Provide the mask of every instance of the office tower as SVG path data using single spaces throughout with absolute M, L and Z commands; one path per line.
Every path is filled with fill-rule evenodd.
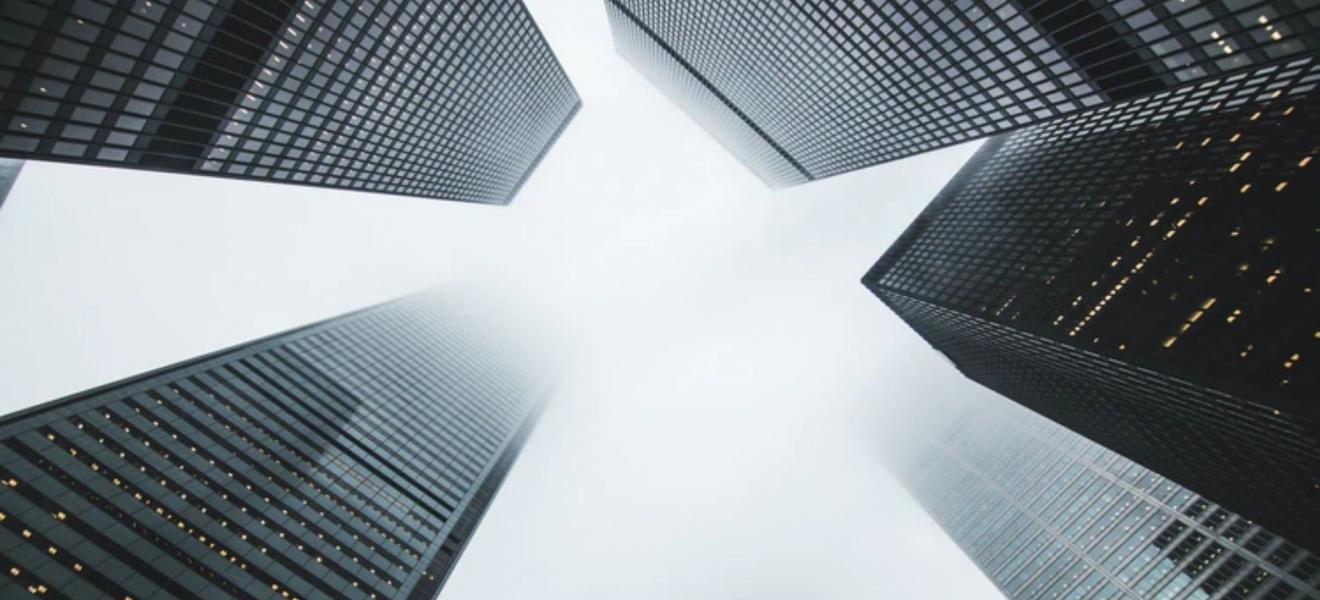
M 1308 0 L 1275 0 L 1144 2 L 1133 0 L 924 0 L 916 3 L 888 0 L 605 0 L 619 52 L 718 138 L 769 185 L 785 186 L 830 176 L 1081 111 L 1320 50 L 1320 7 Z
M 15 0 L 0 7 L 0 155 L 290 183 L 484 203 L 507 204 L 578 109 L 580 100 L 521 1 L 445 2 L 360 0 L 192 0 L 188 2 L 81 0 L 73 3 Z
M 1281 66 L 1272 66 L 1074 115 L 988 141 L 863 278 L 864 284 L 972 379 L 1316 552 L 1320 541 L 1320 367 L 1320 269 L 1320 207 L 1314 200 L 1320 186 L 1313 161 L 1320 141 L 1320 61 L 1306 57 Z
M 887 465 L 918 502 L 1009 599 L 1315 600 L 1320 597 L 1320 559 L 1242 516 L 1033 413 L 1000 398 L 951 401 L 935 410 L 923 399 L 921 416 L 901 420 L 906 431 Z
M 14 183 L 19 175 L 23 165 L 23 161 L 10 159 L 0 158 L 0 207 L 2 207 L 7 196 Z
M 27 597 L 25 590 L 53 598 L 393 598 L 415 600 L 435 597 L 534 425 L 548 382 L 521 348 L 488 336 L 480 312 L 421 295 L 363 310 L 212 354 L 0 419 L 0 597 Z

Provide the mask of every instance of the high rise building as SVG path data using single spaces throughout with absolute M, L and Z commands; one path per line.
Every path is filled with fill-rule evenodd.
M 930 515 L 1009 599 L 1108 600 L 1311 600 L 1320 599 L 1320 558 L 1245 518 L 1032 412 L 999 398 L 953 401 L 935 410 L 925 401 L 918 420 L 900 420 L 904 434 L 887 461 L 889 468 Z
M 19 160 L 0 158 L 0 206 L 3 206 L 4 202 L 7 197 L 10 190 L 18 177 L 23 165 L 23 161 Z
M 1184 486 L 1313 550 L 1320 546 L 1320 352 L 1320 205 L 1313 201 L 1320 188 L 1314 157 L 1320 144 L 1320 62 L 1308 57 L 1066 117 L 988 141 L 864 277 L 863 283 L 969 377 Z
M 0 418 L 0 597 L 101 598 L 367 598 L 430 599 L 436 595 L 531 431 L 550 383 L 523 349 L 489 336 L 478 312 L 420 295 L 374 307 L 222 351 Z
M 301 184 L 495 204 L 508 203 L 579 108 L 580 99 L 521 1 L 446 2 L 359 0 L 191 0 L 187 2 L 81 0 L 73 3 L 14 0 L 0 7 L 0 155 Z
M 619 51 L 772 186 L 787 186 L 830 176 L 997 133 L 1086 109 L 1146 95 L 1320 50 L 1320 7 L 1308 0 L 1270 0 L 1146 2 L 1135 0 L 848 0 L 605 0 Z

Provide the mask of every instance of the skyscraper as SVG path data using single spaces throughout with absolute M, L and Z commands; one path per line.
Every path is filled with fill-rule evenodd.
M 775 186 L 793 185 L 1013 129 L 1063 115 L 1267 64 L 1320 50 L 1320 7 L 1309 1 L 1275 0 L 1144 2 L 1133 0 L 924 0 L 916 3 L 893 0 L 605 0 L 619 52 L 698 120 L 765 181 Z
M 2 207 L 7 196 L 18 176 L 23 166 L 23 161 L 17 160 L 0 158 L 0 207 Z
M 1035 414 L 1000 398 L 952 401 L 935 409 L 923 401 L 920 418 L 901 422 L 907 433 L 888 460 L 890 469 L 930 515 L 1009 599 L 1315 600 L 1320 597 L 1320 559 L 1257 524 Z
M 251 179 L 496 204 L 508 203 L 579 108 L 580 99 L 520 0 L 461 2 L 309 0 L 195 0 L 184 3 L 150 1 L 57 3 L 15 0 L 0 8 L 0 155 Z
M 521 349 L 490 337 L 476 312 L 420 295 L 360 311 L 222 351 L 0 418 L 0 597 L 19 597 L 25 590 L 54 598 L 434 598 L 532 429 L 549 382 Z
M 1320 313 L 1316 290 L 1320 285 L 1320 206 L 1312 200 L 1320 189 L 1314 158 L 1320 139 L 1320 63 L 1308 57 L 1066 117 L 988 141 L 864 277 L 863 283 L 972 379 L 1312 550 L 1320 544 L 1320 405 Z

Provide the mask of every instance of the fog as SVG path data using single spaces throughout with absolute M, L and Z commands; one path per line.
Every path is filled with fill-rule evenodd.
M 243 341 L 436 285 L 461 294 L 475 292 L 538 322 L 568 369 L 558 392 L 440 597 L 446 600 L 537 598 L 997 598 L 994 588 L 882 469 L 877 438 L 890 406 L 949 395 L 988 394 L 959 375 L 861 286 L 857 280 L 976 148 L 965 145 L 787 190 L 770 191 L 614 53 L 600 1 L 531 0 L 527 2 L 586 103 L 510 208 L 492 207 L 372 194 L 29 162 L 0 213 L 0 408 L 11 411 Z

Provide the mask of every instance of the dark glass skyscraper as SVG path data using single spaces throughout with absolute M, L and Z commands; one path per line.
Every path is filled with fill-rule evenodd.
M 1320 188 L 1314 157 L 1320 147 L 1320 62 L 1304 58 L 1078 114 L 988 141 L 862 280 L 867 286 L 972 379 L 1315 551 L 1320 546 L 1320 340 L 1320 262 L 1320 206 L 1314 200 Z
M 436 595 L 533 427 L 549 382 L 519 348 L 488 338 L 479 315 L 426 295 L 382 305 L 267 338 L 5 417 L 0 422 L 0 597 L 103 598 L 367 598 L 430 599 Z
M 496 204 L 509 202 L 579 107 L 581 101 L 522 3 L 518 0 L 441 2 L 369 0 L 189 0 L 185 2 L 80 0 L 71 2 L 12 0 L 0 6 L 0 155 L 253 179 Z
M 936 406 L 920 401 L 921 414 L 900 428 L 908 434 L 888 463 L 892 472 L 948 534 L 1009 599 L 1108 600 L 1320 600 L 1320 559 L 1246 518 L 1025 409 L 996 397 Z
M 1308 0 L 1171 1 L 1105 0 L 847 0 L 605 0 L 619 51 L 771 185 L 784 186 L 822 178 L 1123 100 L 1137 97 L 1313 52 L 1320 47 L 1320 6 Z

